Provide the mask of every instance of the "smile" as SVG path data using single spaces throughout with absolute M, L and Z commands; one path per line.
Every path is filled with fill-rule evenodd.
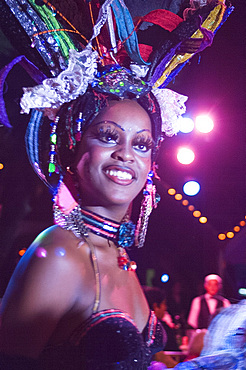
M 105 171 L 104 171 L 107 177 L 114 182 L 124 185 L 128 185 L 132 183 L 135 177 L 135 175 L 133 171 L 129 169 L 125 170 L 121 169 L 118 169 L 114 167 L 109 167 L 111 168 L 106 168 Z

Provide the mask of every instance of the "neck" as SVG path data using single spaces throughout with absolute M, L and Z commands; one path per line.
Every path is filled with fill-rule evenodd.
M 54 221 L 63 228 L 71 231 L 79 238 L 89 236 L 89 233 L 95 235 L 94 239 L 104 238 L 110 247 L 110 240 L 117 246 L 119 251 L 118 264 L 121 269 L 128 270 L 136 270 L 136 262 L 130 261 L 124 249 L 133 246 L 135 238 L 135 225 L 130 221 L 119 222 L 116 220 L 105 216 L 94 211 L 94 207 L 92 212 L 89 208 L 82 207 L 78 204 L 72 211 L 67 214 L 64 213 L 55 202 L 54 205 Z M 99 243 L 99 245 L 105 246 L 105 243 Z

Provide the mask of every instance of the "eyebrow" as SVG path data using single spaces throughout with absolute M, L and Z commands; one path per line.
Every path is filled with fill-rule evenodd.
M 105 124 L 109 123 L 114 125 L 121 129 L 123 131 L 125 131 L 125 129 L 121 126 L 115 122 L 113 121 L 107 120 L 103 120 L 105 121 L 102 121 L 95 123 L 95 126 L 101 124 Z
M 137 134 L 144 132 L 149 132 L 150 133 L 152 132 L 148 129 L 143 129 L 139 131 L 138 130 Z
M 109 123 L 114 125 L 121 129 L 124 133 L 125 131 L 125 129 L 120 125 L 113 121 L 107 120 L 103 120 L 105 121 L 102 121 L 95 123 L 95 126 L 101 124 L 105 124 Z M 137 134 L 144 132 L 149 132 L 151 135 L 151 131 L 148 129 L 143 129 L 139 131 L 138 130 Z

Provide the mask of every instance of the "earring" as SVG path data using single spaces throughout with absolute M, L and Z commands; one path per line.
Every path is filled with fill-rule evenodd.
M 149 217 L 153 209 L 157 207 L 157 204 L 160 200 L 160 195 L 156 193 L 156 188 L 154 184 L 152 179 L 154 175 L 154 171 L 150 171 L 147 178 L 145 190 L 144 188 L 143 193 L 144 197 L 141 203 L 140 213 L 136 228 L 135 237 L 135 245 L 139 248 L 143 247 L 145 240 L 148 225 Z

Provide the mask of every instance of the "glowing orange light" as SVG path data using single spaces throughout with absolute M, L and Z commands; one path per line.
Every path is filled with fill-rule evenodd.
M 194 211 L 195 207 L 193 205 L 189 205 L 188 208 L 189 211 Z
M 246 222 L 244 221 L 240 221 L 239 225 L 240 223 L 240 226 L 245 226 Z
M 227 238 L 233 238 L 234 237 L 234 233 L 232 232 L 227 232 L 226 234 Z
M 24 247 L 23 249 L 19 250 L 18 254 L 21 256 L 23 256 L 25 254 L 26 250 Z
M 186 206 L 189 204 L 188 200 L 183 200 L 182 203 L 185 207 Z
M 175 196 L 176 201 L 177 200 L 181 200 L 182 199 L 182 195 L 177 193 Z
M 168 189 L 168 194 L 171 195 L 175 195 L 176 194 L 176 190 L 172 188 Z
M 199 217 L 201 216 L 201 212 L 197 210 L 193 212 L 193 216 L 198 218 Z
M 234 229 L 235 232 L 239 232 L 240 231 L 240 227 L 239 226 L 235 226 Z
M 207 222 L 207 218 L 203 216 L 204 217 L 200 217 L 199 220 L 200 223 L 205 224 Z
M 222 233 L 218 235 L 218 239 L 221 240 L 225 240 L 226 239 L 226 235 L 223 233 Z
M 4 166 L 1 162 L 0 164 L 0 169 L 1 171 L 4 167 Z

